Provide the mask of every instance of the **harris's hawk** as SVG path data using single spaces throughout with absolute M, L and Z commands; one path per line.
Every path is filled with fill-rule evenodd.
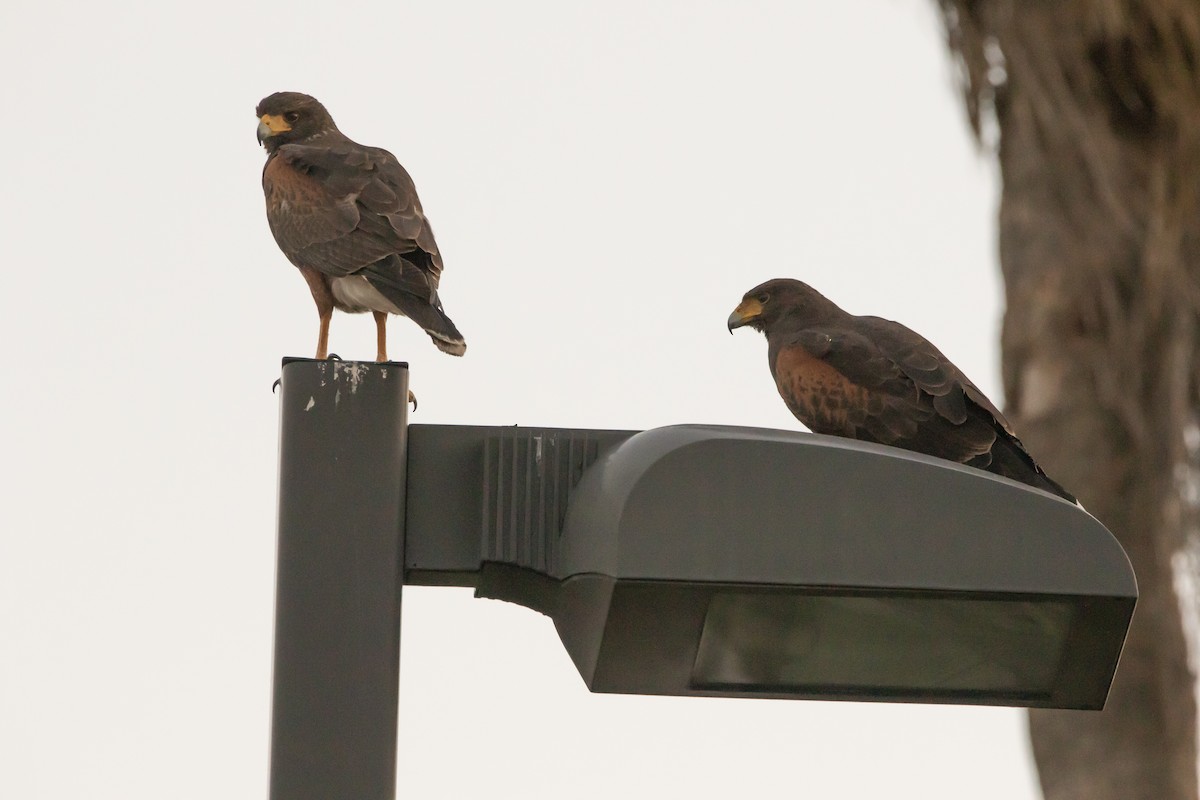
M 801 281 L 777 278 L 750 289 L 728 319 L 729 330 L 748 325 L 766 335 L 771 373 L 781 396 L 792 413 L 812 431 L 903 448 L 983 469 L 1077 502 L 1074 497 L 1046 475 L 1023 446 L 1000 411 L 931 343 L 902 324 L 877 317 L 851 315 Z
M 389 151 L 358 144 L 342 134 L 323 105 L 309 95 L 281 91 L 265 98 L 257 105 L 258 139 L 268 153 L 262 176 L 268 222 L 279 247 L 306 279 L 318 310 L 320 322 L 316 359 L 327 358 L 329 325 L 334 308 L 351 313 L 373 312 L 377 330 L 377 361 L 387 361 L 386 322 L 388 313 L 407 317 L 422 327 L 441 351 L 460 357 L 466 350 L 465 340 L 443 309 L 437 290 L 443 267 L 441 255 L 409 174 Z

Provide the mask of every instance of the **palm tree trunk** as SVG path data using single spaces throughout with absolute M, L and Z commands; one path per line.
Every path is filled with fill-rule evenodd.
M 997 140 L 1003 187 L 1000 211 L 1000 251 L 1007 305 L 1002 336 L 1002 363 L 1009 418 L 1034 456 L 1118 537 L 1131 559 L 1139 581 L 1139 603 L 1105 711 L 1101 712 L 1031 711 L 1029 731 L 1046 800 L 1196 799 L 1197 795 L 1196 689 L 1176 584 L 1197 575 L 1180 556 L 1196 538 L 1200 427 L 1200 2 L 1190 0 L 939 0 L 952 48 L 959 60 L 967 106 L 977 133 Z

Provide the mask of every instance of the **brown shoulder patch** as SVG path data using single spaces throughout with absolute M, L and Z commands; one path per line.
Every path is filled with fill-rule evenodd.
M 263 182 L 268 206 L 274 209 L 287 211 L 291 208 L 308 207 L 332 202 L 329 194 L 318 181 L 298 170 L 281 157 L 274 157 L 267 162 L 263 175 Z
M 811 430 L 816 433 L 851 436 L 867 414 L 868 392 L 851 381 L 829 364 L 807 352 L 803 347 L 793 345 L 779 349 L 773 367 L 773 373 L 778 390 L 791 411 Z

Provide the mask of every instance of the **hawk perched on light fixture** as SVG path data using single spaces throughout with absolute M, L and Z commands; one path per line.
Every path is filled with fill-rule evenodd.
M 774 279 L 749 290 L 727 320 L 729 330 L 747 325 L 766 335 L 771 372 L 779 392 L 791 412 L 813 432 L 894 446 L 986 470 L 1077 502 L 1074 497 L 1044 473 L 1014 433 L 1002 414 L 953 363 L 926 339 L 901 324 L 875 316 L 852 316 L 803 282 L 789 279 Z

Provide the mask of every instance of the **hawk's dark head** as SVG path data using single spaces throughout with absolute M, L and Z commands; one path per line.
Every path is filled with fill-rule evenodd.
M 727 326 L 731 333 L 736 328 L 748 326 L 767 334 L 780 323 L 809 324 L 824 320 L 839 312 L 838 307 L 802 281 L 781 278 L 768 281 L 750 290 L 728 318 Z
M 257 134 L 259 142 L 265 146 L 270 153 L 283 144 L 305 141 L 337 129 L 329 113 L 319 101 L 308 95 L 295 92 L 277 92 L 261 100 L 255 110 L 259 120 Z

